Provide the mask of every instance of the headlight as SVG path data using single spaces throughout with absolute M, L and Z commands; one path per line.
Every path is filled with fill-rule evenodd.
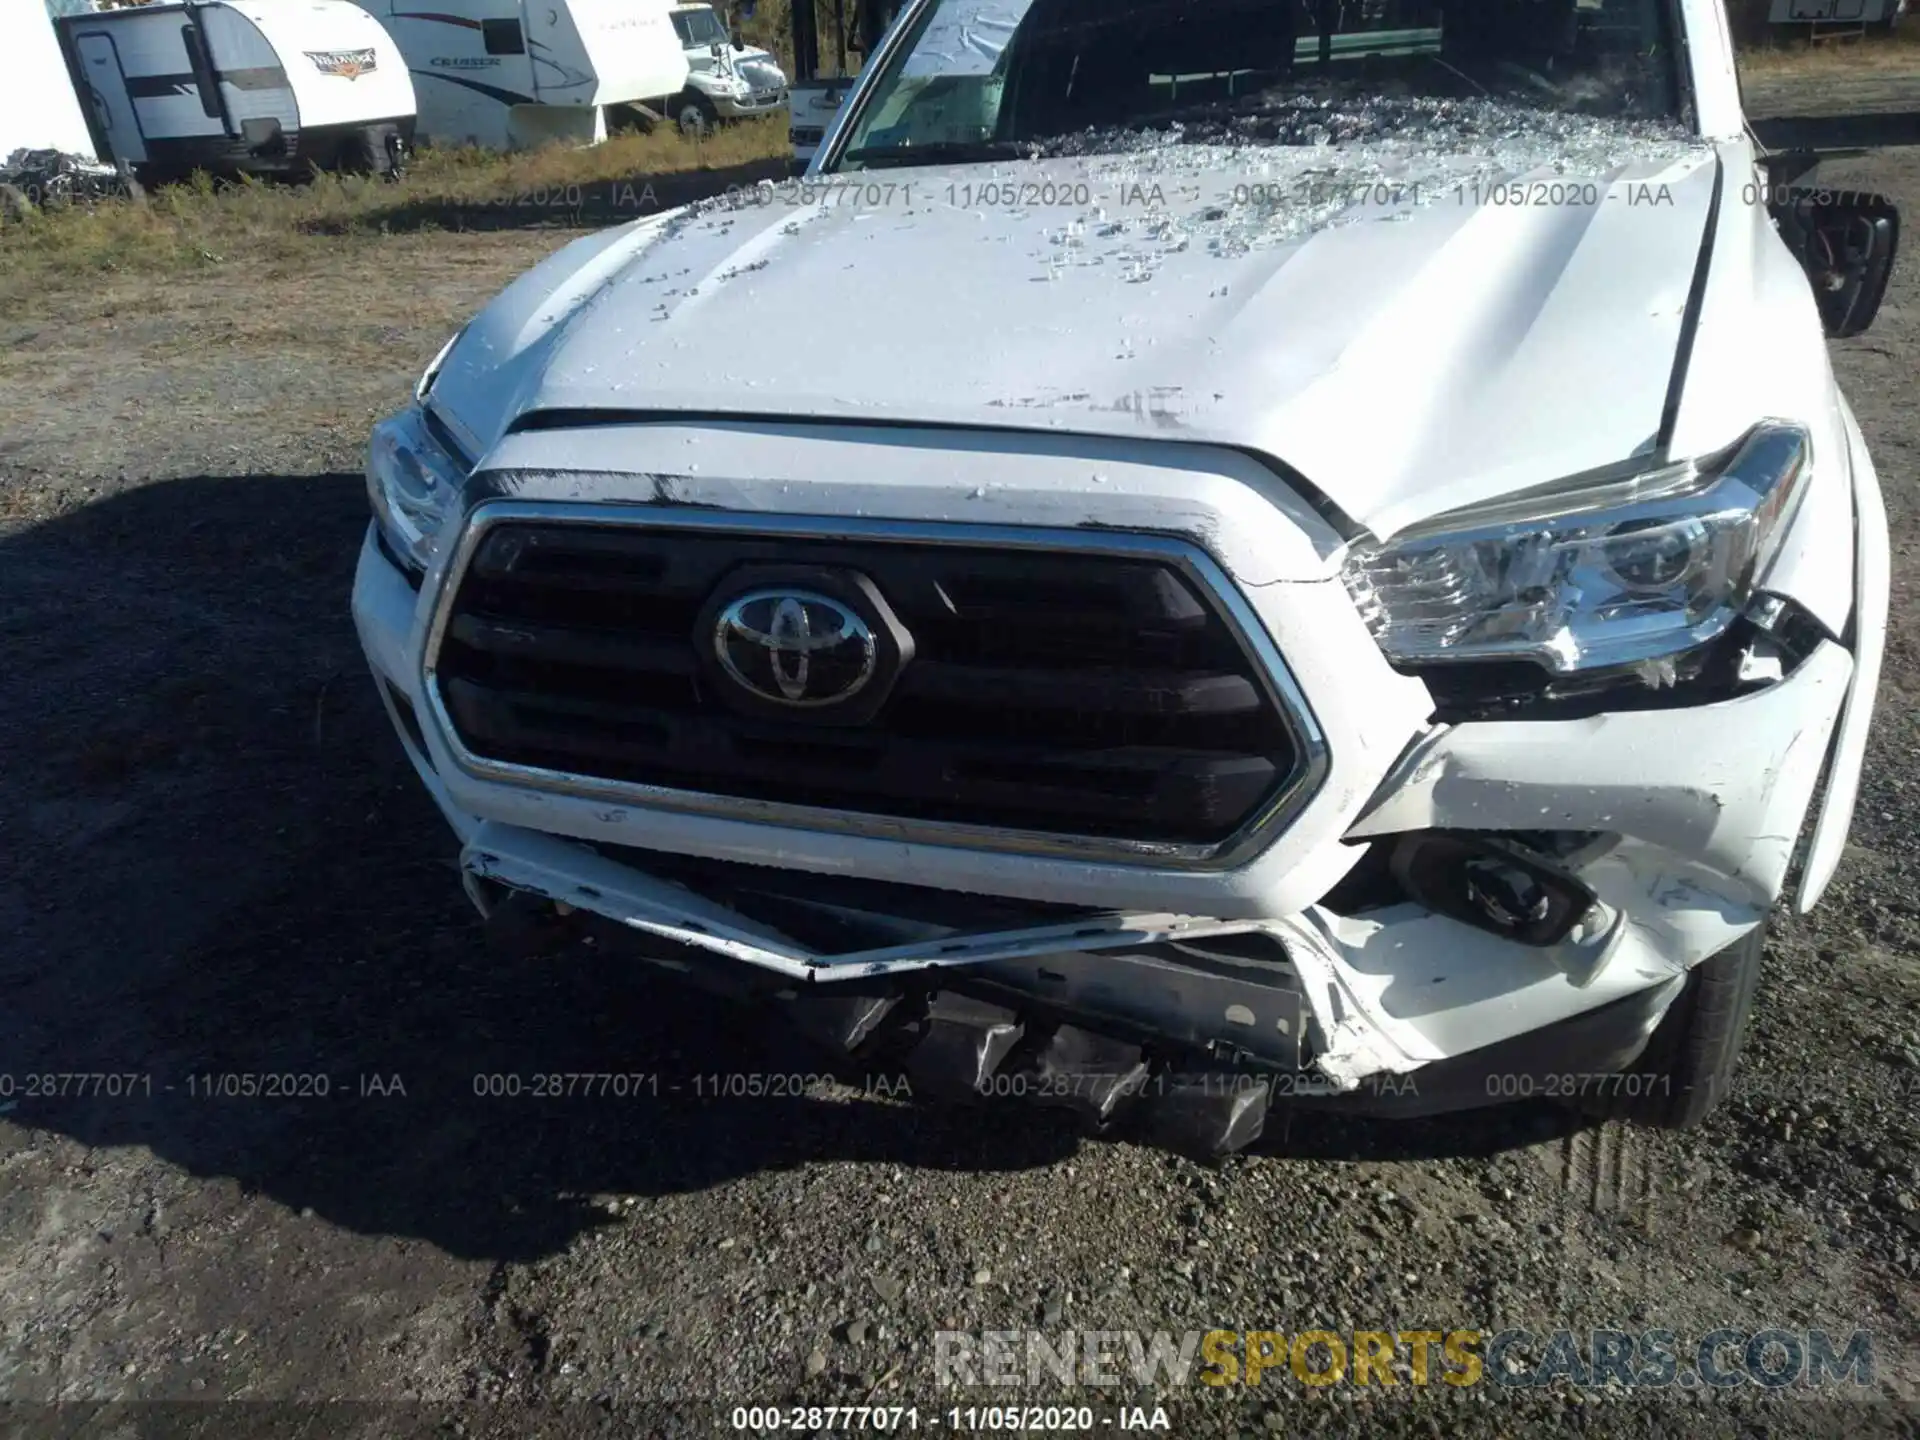
M 1686 462 L 1604 485 L 1539 494 L 1456 512 L 1381 544 L 1353 547 L 1342 576 L 1386 656 L 1399 664 L 1529 658 L 1560 674 L 1675 655 L 1726 631 L 1753 594 L 1800 499 L 1811 464 L 1810 436 L 1803 426 L 1771 420 L 1759 424 L 1729 454 L 1707 462 Z
M 401 560 L 423 572 L 430 562 L 436 538 L 448 514 L 455 508 L 467 467 L 431 433 L 423 408 L 417 403 L 376 425 L 371 436 L 366 472 L 371 504 L 388 545 Z

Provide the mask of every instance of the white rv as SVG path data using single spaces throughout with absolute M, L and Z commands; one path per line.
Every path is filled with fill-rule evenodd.
M 40 0 L 0 0 L 0 52 L 7 56 L 8 78 L 0 87 L 0 162 L 19 149 L 54 150 L 67 154 L 93 155 L 93 142 L 65 69 L 50 17 Z
M 1847 26 L 1888 30 L 1894 28 L 1903 16 L 1906 8 L 1904 0 L 1772 0 L 1768 23 L 1775 25 L 1801 24 L 1814 28 L 1825 26 L 1834 31 Z
M 690 67 L 662 0 L 436 0 L 429 6 L 412 0 L 355 0 L 390 30 L 418 86 L 420 138 L 441 145 L 469 144 L 491 149 L 524 149 L 552 142 L 588 144 L 605 138 L 607 107 L 663 101 L 685 89 Z
M 124 162 L 148 183 L 180 178 L 193 172 L 270 174 L 341 168 L 387 173 L 396 170 L 412 138 L 415 94 L 401 55 L 377 22 L 345 0 L 190 0 L 65 17 L 55 24 L 101 160 Z

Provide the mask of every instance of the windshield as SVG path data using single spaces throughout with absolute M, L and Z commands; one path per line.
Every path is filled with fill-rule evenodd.
M 1008 154 L 1126 148 L 1130 133 L 1209 143 L 1321 144 L 1370 139 L 1440 121 L 1458 129 L 1460 102 L 1477 102 L 1508 117 L 1513 110 L 1629 118 L 1677 117 L 1683 102 L 1666 0 L 935 0 L 921 14 L 864 105 L 842 155 L 854 167 L 891 161 L 989 159 Z
M 705 47 L 728 40 L 728 33 L 713 9 L 701 8 L 671 12 L 671 18 L 675 29 L 684 46 L 696 46 Z

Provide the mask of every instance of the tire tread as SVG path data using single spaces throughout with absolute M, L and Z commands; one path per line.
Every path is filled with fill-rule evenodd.
M 1767 927 L 1763 924 L 1695 968 L 1686 985 L 1656 1029 L 1644 1052 L 1628 1073 L 1665 1083 L 1633 1095 L 1617 1091 L 1585 1098 L 1581 1107 L 1598 1118 L 1623 1120 L 1664 1129 L 1685 1129 L 1699 1123 L 1724 1099 L 1730 1087 L 1758 983 Z

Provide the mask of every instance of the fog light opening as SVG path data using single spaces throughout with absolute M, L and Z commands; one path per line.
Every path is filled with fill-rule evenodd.
M 1401 837 L 1393 849 L 1389 868 L 1406 896 L 1432 911 L 1507 939 L 1537 947 L 1557 946 L 1578 932 L 1596 938 L 1609 927 L 1594 892 L 1558 862 L 1509 838 L 1482 833 L 1422 832 Z
M 1552 897 L 1536 875 L 1499 856 L 1482 856 L 1465 861 L 1462 867 L 1468 899 L 1495 928 L 1509 933 L 1540 924 L 1549 918 L 1553 904 Z

